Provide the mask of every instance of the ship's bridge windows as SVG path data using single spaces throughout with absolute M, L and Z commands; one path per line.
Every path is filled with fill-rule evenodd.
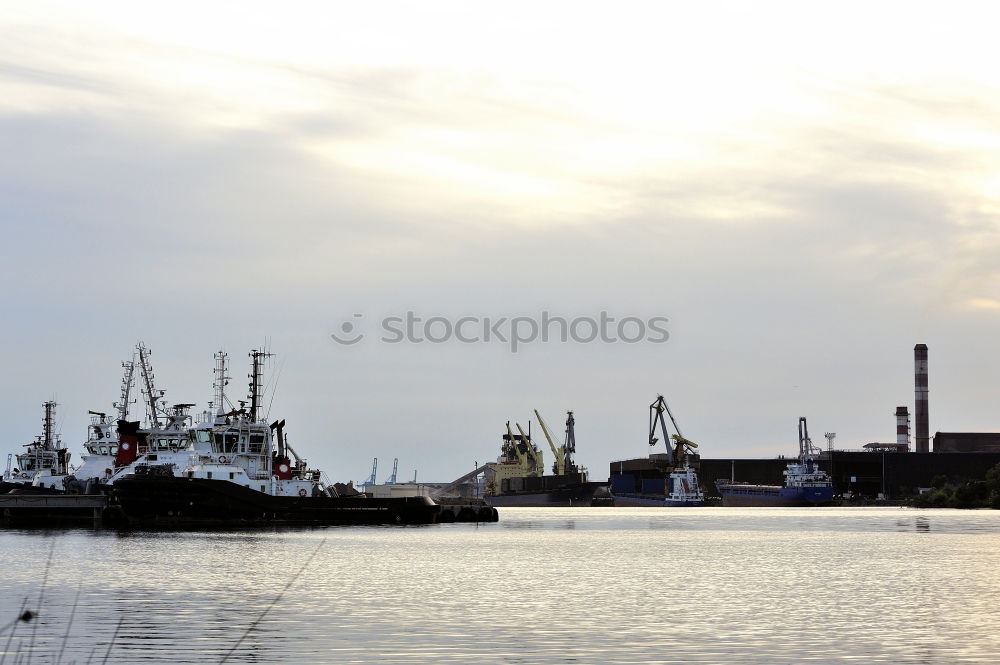
M 116 444 L 112 444 L 114 445 L 109 446 L 108 450 L 110 455 L 116 455 L 118 450 L 118 445 Z
M 263 450 L 265 439 L 265 434 L 251 434 L 249 441 L 249 448 L 248 452 L 251 454 L 260 454 Z
M 107 454 L 108 449 L 107 446 L 100 446 L 99 449 L 99 454 L 103 455 L 107 455 L 108 453 Z
M 211 432 L 206 430 L 197 430 L 196 435 L 197 441 L 201 443 L 207 443 L 211 442 Z
M 236 452 L 238 441 L 238 435 L 235 433 L 218 433 L 214 435 L 213 448 L 213 452 L 220 453 L 226 452 L 231 453 Z

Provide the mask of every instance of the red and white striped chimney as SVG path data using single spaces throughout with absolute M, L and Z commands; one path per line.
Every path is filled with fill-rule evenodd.
M 897 445 L 900 450 L 909 450 L 909 414 L 907 406 L 898 406 L 895 412 L 897 427 Z

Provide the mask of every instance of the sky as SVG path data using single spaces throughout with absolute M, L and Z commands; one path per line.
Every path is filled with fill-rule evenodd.
M 448 481 L 497 456 L 506 421 L 527 423 L 537 408 L 560 440 L 567 409 L 576 415 L 577 459 L 602 480 L 612 460 L 647 455 L 647 406 L 663 393 L 683 432 L 706 457 L 770 457 L 797 452 L 797 418 L 806 416 L 816 444 L 833 431 L 838 449 L 894 439 L 896 406 L 913 406 L 913 345 L 929 346 L 931 431 L 1000 431 L 997 341 L 1000 336 L 1000 82 L 995 9 L 990 3 L 570 2 L 171 3 L 14 1 L 0 15 L 0 198 L 4 371 L 0 392 L 4 453 L 17 451 L 40 431 L 43 401 L 56 399 L 62 438 L 79 459 L 90 410 L 109 411 L 118 394 L 122 365 L 140 340 L 150 347 L 157 384 L 170 403 L 211 401 L 213 353 L 223 348 L 232 358 L 230 399 L 245 393 L 250 348 L 274 352 L 265 375 L 269 419 L 284 418 L 294 447 L 336 481 L 364 480 L 378 457 L 380 482 L 399 458 L 399 479 Z M 513 352 L 509 341 L 386 342 L 382 320 L 407 314 L 427 318 L 488 320 L 595 319 L 666 319 L 666 341 L 528 341 Z

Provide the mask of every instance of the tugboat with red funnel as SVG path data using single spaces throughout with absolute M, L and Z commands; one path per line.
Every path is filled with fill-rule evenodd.
M 119 423 L 121 439 L 116 466 L 130 469 L 123 477 L 116 471 L 111 490 L 111 506 L 119 521 L 129 528 L 205 528 L 258 525 L 409 524 L 437 523 L 441 507 L 426 496 L 379 498 L 341 495 L 320 470 L 311 469 L 286 440 L 284 420 L 268 423 L 262 417 L 262 363 L 271 354 L 255 350 L 250 353 L 252 360 L 249 407 L 242 401 L 239 407 L 224 413 L 225 354 L 217 354 L 216 414 L 174 436 L 185 444 L 162 460 L 158 451 Z M 176 405 L 179 414 L 190 405 Z

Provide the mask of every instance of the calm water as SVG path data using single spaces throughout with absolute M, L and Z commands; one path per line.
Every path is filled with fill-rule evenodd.
M 5 662 L 63 663 L 221 662 L 262 663 L 930 663 L 1000 663 L 1000 511 L 919 511 L 907 509 L 521 509 L 501 509 L 500 524 L 315 529 L 183 534 L 129 534 L 89 531 L 0 531 L 0 650 L 8 644 L 11 622 L 26 598 L 35 607 L 42 591 L 40 619 L 16 625 Z M 42 587 L 48 557 L 53 561 Z

